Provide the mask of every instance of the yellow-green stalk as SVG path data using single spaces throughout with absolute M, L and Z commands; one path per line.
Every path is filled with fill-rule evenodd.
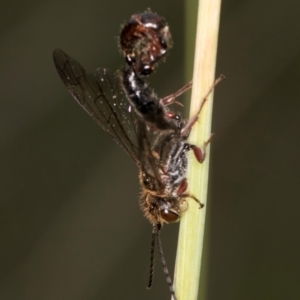
M 174 282 L 175 292 L 178 300 L 196 300 L 198 296 L 199 285 L 201 289 L 200 274 L 205 222 L 205 216 L 207 205 L 207 196 L 209 169 L 209 151 L 210 145 L 206 149 L 206 160 L 200 165 L 191 152 L 189 159 L 188 182 L 188 192 L 193 195 L 205 205 L 201 210 L 197 202 L 192 199 L 188 199 L 188 209 L 183 215 L 181 219 L 177 252 Z M 195 52 L 192 95 L 190 113 L 190 117 L 194 116 L 199 108 L 201 101 L 215 80 L 215 72 L 217 48 L 220 14 L 221 0 L 201 0 L 199 4 L 198 10 Z M 200 114 L 199 119 L 193 127 L 189 138 L 189 142 L 198 146 L 202 146 L 205 141 L 211 136 L 211 126 L 213 99 L 213 93 L 212 91 Z

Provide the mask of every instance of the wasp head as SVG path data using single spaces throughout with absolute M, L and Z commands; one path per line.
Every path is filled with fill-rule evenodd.
M 156 195 L 147 191 L 144 191 L 140 200 L 140 205 L 147 219 L 154 225 L 156 224 L 171 223 L 179 221 L 181 214 L 181 212 L 185 210 L 184 206 L 186 206 L 186 201 L 180 197 L 165 197 Z

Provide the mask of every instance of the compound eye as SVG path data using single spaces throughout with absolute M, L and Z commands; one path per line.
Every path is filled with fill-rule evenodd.
M 168 210 L 169 209 L 164 209 L 160 211 L 161 215 L 161 216 L 165 222 L 170 223 L 175 222 L 179 220 L 179 214 L 177 212 Z

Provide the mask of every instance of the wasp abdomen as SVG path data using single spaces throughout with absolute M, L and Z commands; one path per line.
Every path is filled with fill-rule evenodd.
M 120 45 L 126 60 L 127 64 L 131 66 L 137 72 L 141 75 L 148 75 L 154 70 L 157 63 L 166 55 L 167 51 L 172 45 L 172 37 L 165 19 L 158 15 L 150 11 L 133 15 L 127 23 L 123 27 L 120 36 Z
M 121 76 L 122 83 L 124 90 L 127 95 L 129 101 L 139 115 L 148 123 L 154 125 L 158 129 L 164 130 L 168 129 L 172 129 L 177 130 L 180 126 L 180 119 L 177 114 L 170 114 L 167 108 L 145 82 L 137 73 L 132 67 L 126 65 L 123 69 Z

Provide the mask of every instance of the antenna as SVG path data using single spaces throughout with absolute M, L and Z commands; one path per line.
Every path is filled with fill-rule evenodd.
M 150 263 L 150 267 L 149 280 L 148 284 L 147 289 L 150 289 L 152 286 L 154 274 L 154 264 L 155 252 L 155 248 L 157 232 L 157 227 L 158 226 L 154 225 L 152 231 L 151 246 Z
M 152 285 L 154 274 L 154 266 L 155 250 L 155 246 L 156 240 L 157 238 L 157 243 L 163 269 L 166 278 L 167 284 L 168 282 L 170 292 L 173 300 L 177 300 L 173 286 L 173 282 L 169 273 L 169 272 L 164 255 L 160 236 L 161 231 L 161 227 L 162 227 L 160 223 L 153 225 L 152 235 L 151 246 L 150 268 L 149 282 L 147 288 L 150 289 Z

